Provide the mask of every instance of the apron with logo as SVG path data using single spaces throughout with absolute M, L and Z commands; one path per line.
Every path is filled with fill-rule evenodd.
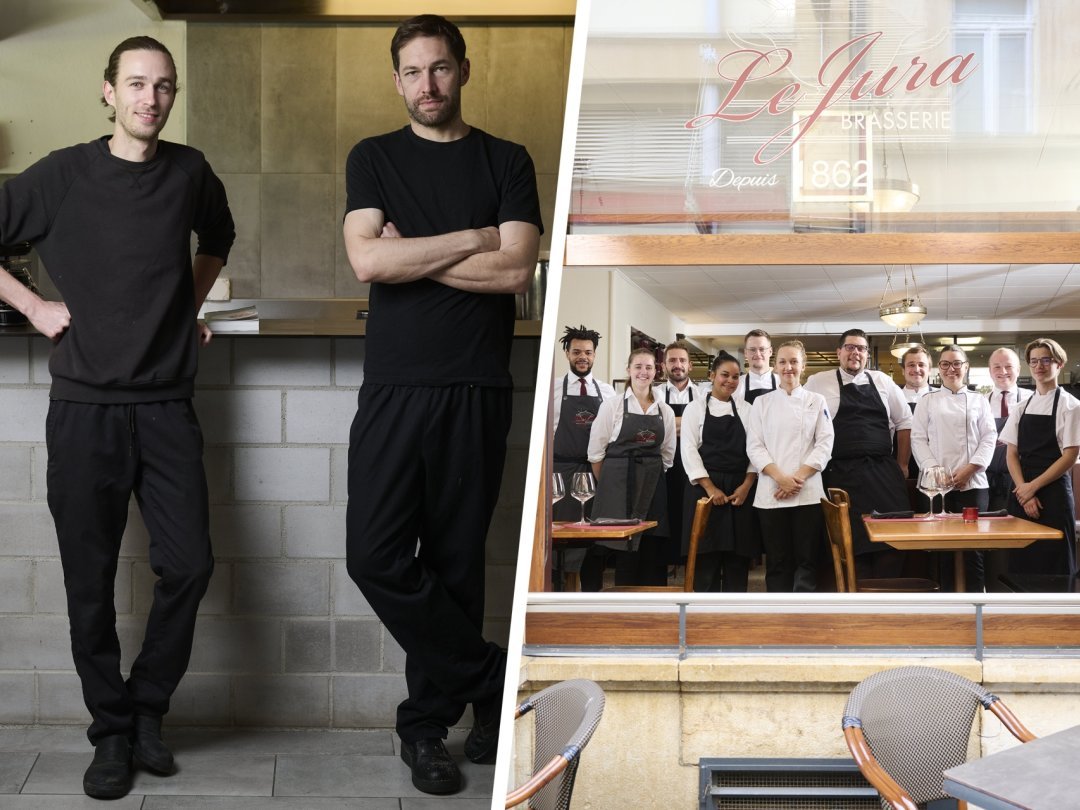
M 562 474 L 567 495 L 552 507 L 552 520 L 557 521 L 578 521 L 581 515 L 579 502 L 570 497 L 573 472 L 591 472 L 591 466 L 588 461 L 587 454 L 591 427 L 602 401 L 598 383 L 593 379 L 596 395 L 574 396 L 568 395 L 568 380 L 564 375 L 560 417 L 553 439 L 553 472 Z M 585 515 L 589 516 L 592 505 L 591 501 L 585 503 Z

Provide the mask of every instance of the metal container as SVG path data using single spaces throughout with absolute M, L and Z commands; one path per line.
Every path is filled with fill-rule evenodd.
M 546 290 L 547 274 L 549 261 L 548 254 L 544 251 L 538 261 L 529 286 L 524 293 L 515 295 L 516 316 L 517 320 L 542 320 Z
M 24 242 L 11 245 L 0 245 L 0 266 L 4 267 L 14 278 L 31 290 L 36 291 L 31 272 L 32 268 L 31 247 L 29 243 Z M 0 300 L 0 327 L 25 325 L 27 321 L 26 317 L 17 310 Z

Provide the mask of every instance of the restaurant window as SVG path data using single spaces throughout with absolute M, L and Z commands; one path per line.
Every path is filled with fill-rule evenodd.
M 953 28 L 956 52 L 975 53 L 980 69 L 966 82 L 957 87 L 954 98 L 954 125 L 957 132 L 976 134 L 1028 134 L 1033 132 L 1034 55 L 1033 50 L 1034 15 L 1031 0 L 955 0 Z

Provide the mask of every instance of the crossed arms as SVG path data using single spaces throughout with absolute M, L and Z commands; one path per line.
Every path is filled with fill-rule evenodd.
M 479 293 L 523 293 L 534 271 L 539 249 L 539 230 L 534 224 L 518 221 L 508 221 L 497 227 L 462 230 L 436 236 L 403 238 L 392 222 L 387 222 L 381 209 L 368 208 L 350 211 L 344 219 L 344 239 L 351 266 L 360 282 L 402 283 L 427 278 L 460 290 Z

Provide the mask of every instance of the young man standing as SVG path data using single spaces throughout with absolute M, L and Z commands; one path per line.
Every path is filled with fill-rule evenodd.
M 197 311 L 226 260 L 235 235 L 224 188 L 199 151 L 158 139 L 175 101 L 175 63 L 165 46 L 150 37 L 133 37 L 115 47 L 105 71 L 102 102 L 114 110 L 112 136 L 54 152 L 0 187 L 0 243 L 32 242 L 65 302 L 44 301 L 0 271 L 0 297 L 26 315 L 35 328 L 55 342 L 49 365 L 52 381 L 46 426 L 48 503 L 55 522 L 64 574 L 74 660 L 92 721 L 87 734 L 96 751 L 84 778 L 84 792 L 96 798 L 117 798 L 129 792 L 133 755 L 153 772 L 171 774 L 174 759 L 160 738 L 161 720 L 189 661 L 197 608 L 213 571 L 201 432 L 191 404 L 199 343 L 207 343 L 210 332 L 195 322 Z M 149 560 L 158 580 L 142 646 L 124 682 L 112 599 L 119 549 L 133 492 L 150 535 Z M 192 231 L 199 237 L 194 261 L 189 248 Z
M 912 414 L 919 399 L 934 390 L 928 383 L 931 366 L 931 361 L 929 353 L 925 346 L 919 344 L 907 350 L 902 356 L 900 360 L 905 383 L 901 390 Z M 906 476 L 910 480 L 918 481 L 919 469 L 914 453 L 910 453 Z M 894 454 L 896 450 L 897 443 L 894 437 Z
M 411 120 L 404 128 L 359 142 L 350 153 L 346 167 L 347 197 L 344 236 L 350 262 L 359 280 L 371 284 L 364 379 L 350 436 L 347 559 L 349 573 L 382 621 L 405 651 L 408 698 L 398 707 L 396 727 L 415 787 L 429 793 L 451 793 L 461 789 L 461 774 L 442 742 L 471 702 L 475 721 L 464 751 L 473 762 L 492 762 L 496 753 L 506 654 L 483 638 L 485 539 L 499 491 L 511 414 L 510 352 L 514 325 L 513 293 L 524 291 L 535 269 L 542 225 L 532 161 L 523 147 L 496 138 L 463 122 L 460 92 L 471 76 L 464 41 L 456 25 L 433 14 L 405 20 L 392 38 L 393 79 Z
M 748 365 L 748 369 L 734 395 L 738 405 L 745 403 L 751 406 L 757 397 L 776 389 L 779 384 L 779 377 L 772 369 L 771 359 L 773 352 L 769 333 L 761 329 L 753 329 L 744 337 L 744 355 Z

